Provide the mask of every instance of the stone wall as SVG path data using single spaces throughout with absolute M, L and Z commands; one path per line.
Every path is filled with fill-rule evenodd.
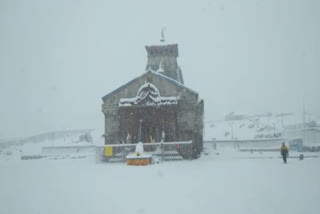
M 178 75 L 179 69 L 178 71 L 178 66 L 176 58 L 172 56 L 151 56 L 153 57 L 148 57 L 147 70 L 149 67 L 156 71 L 160 68 L 159 67 L 161 59 L 164 67 L 164 75 L 165 75 L 179 82 L 181 82 Z

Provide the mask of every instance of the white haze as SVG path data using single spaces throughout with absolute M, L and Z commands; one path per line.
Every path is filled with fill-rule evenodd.
M 204 100 L 206 120 L 216 119 L 231 111 L 245 113 L 284 112 L 294 112 L 301 118 L 303 101 L 308 112 L 320 113 L 319 81 L 320 77 L 320 36 L 319 23 L 320 0 L 256 0 L 176 1 L 166 0 L 112 1 L 96 0 L 92 1 L 60 0 L 54 1 L 34 0 L 28 1 L 18 0 L 0 0 L 0 138 L 31 135 L 47 131 L 80 128 L 93 128 L 103 133 L 104 117 L 101 111 L 101 97 L 144 72 L 147 60 L 145 45 L 159 44 L 161 26 L 165 26 L 167 43 L 179 43 L 179 62 L 183 72 L 185 85 L 197 91 Z

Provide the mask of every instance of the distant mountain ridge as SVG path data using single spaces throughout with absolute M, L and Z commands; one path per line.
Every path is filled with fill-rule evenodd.
M 44 141 L 54 140 L 58 140 L 71 137 L 71 136 L 75 136 L 89 134 L 94 130 L 92 129 L 77 129 L 73 130 L 62 130 L 50 132 L 47 132 L 36 135 L 25 137 L 10 139 L 0 140 L 0 146 L 23 145 L 21 144 L 28 143 L 40 143 Z

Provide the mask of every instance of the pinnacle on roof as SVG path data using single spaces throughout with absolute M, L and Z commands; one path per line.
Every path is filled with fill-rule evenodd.
M 160 42 L 163 42 L 161 43 L 165 42 L 165 34 L 164 36 L 165 27 L 162 27 L 161 32 L 161 37 Z

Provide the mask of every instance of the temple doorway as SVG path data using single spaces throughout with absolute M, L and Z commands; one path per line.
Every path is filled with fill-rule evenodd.
M 128 143 L 136 143 L 140 141 L 144 143 L 149 143 L 160 142 L 162 138 L 162 132 L 166 133 L 164 141 L 178 141 L 177 116 L 177 111 L 176 107 L 171 106 L 169 107 L 165 106 L 166 107 L 127 107 L 119 108 L 119 116 L 118 120 L 119 128 L 119 139 L 123 139 Z M 129 134 L 130 136 L 130 140 L 125 140 Z

